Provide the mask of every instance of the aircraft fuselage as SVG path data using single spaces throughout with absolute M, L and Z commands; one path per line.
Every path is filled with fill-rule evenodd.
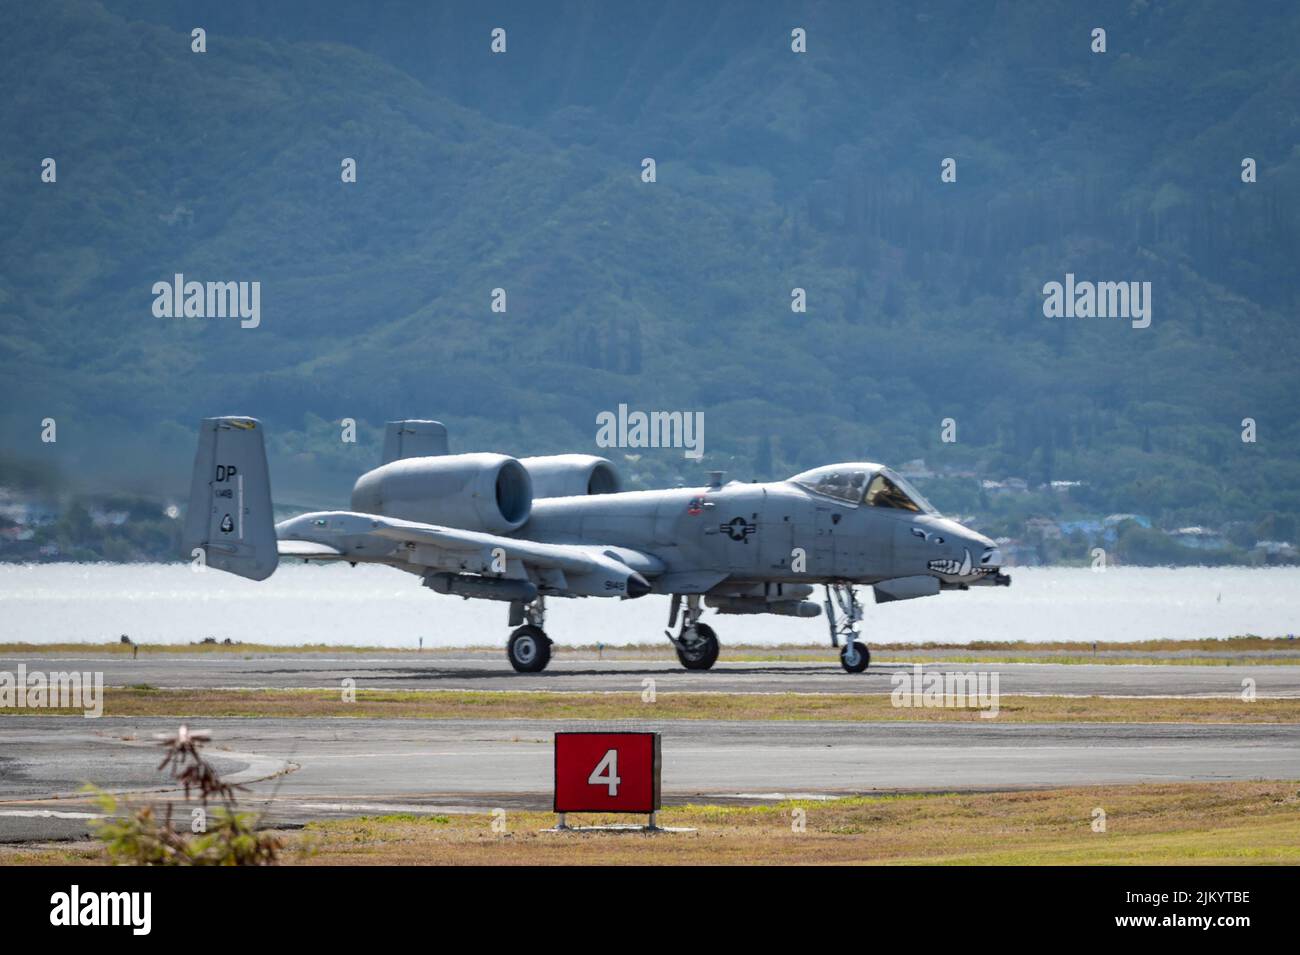
M 558 542 L 612 544 L 652 553 L 666 564 L 670 572 L 715 572 L 734 580 L 799 583 L 837 580 L 865 584 L 914 575 L 934 575 L 933 561 L 949 561 L 956 572 L 939 576 L 954 580 L 978 576 L 981 568 L 1000 564 L 992 540 L 947 518 L 929 514 L 843 502 L 817 495 L 788 481 L 758 484 L 729 483 L 720 487 L 631 492 L 536 501 L 529 521 L 512 536 Z

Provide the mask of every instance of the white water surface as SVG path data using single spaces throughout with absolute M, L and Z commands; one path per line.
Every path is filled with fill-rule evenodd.
M 439 595 L 421 586 L 417 577 L 384 566 L 283 565 L 270 580 L 258 583 L 211 570 L 195 574 L 187 564 L 0 564 L 0 642 L 108 642 L 126 634 L 139 643 L 191 642 L 208 638 L 283 645 L 315 643 L 413 648 L 422 637 L 424 647 L 503 645 L 508 632 L 506 604 Z M 1183 639 L 1251 634 L 1274 636 L 1300 633 L 1300 568 L 1112 568 L 1104 572 L 1071 568 L 1013 568 L 1011 588 L 983 588 L 876 606 L 867 587 L 859 592 L 866 602 L 863 632 L 869 643 L 926 642 Z M 649 596 L 633 601 L 590 599 L 548 601 L 547 633 L 560 645 L 662 642 L 668 598 Z M 708 614 L 723 644 L 811 644 L 828 642 L 825 618 L 797 619 L 773 616 L 725 616 Z

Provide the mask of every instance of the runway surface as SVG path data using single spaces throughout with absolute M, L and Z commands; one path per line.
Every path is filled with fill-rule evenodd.
M 467 721 L 463 720 L 205 719 L 199 727 L 213 731 L 212 755 L 225 778 L 251 787 L 242 801 L 278 824 L 361 814 L 483 812 L 498 807 L 548 808 L 552 782 L 552 733 L 557 729 L 650 729 L 663 733 L 663 784 L 666 801 L 775 799 L 797 795 L 956 789 L 994 789 L 1193 780 L 1300 779 L 1300 725 L 1053 724 L 640 721 L 634 723 L 537 720 Z M 83 836 L 96 808 L 77 792 L 84 782 L 122 791 L 166 790 L 152 733 L 175 730 L 175 721 L 146 718 L 11 717 L 0 720 L 0 842 Z
M 848 675 L 835 663 L 749 663 L 721 661 L 709 672 L 687 672 L 674 661 L 565 659 L 561 649 L 543 674 L 516 674 L 501 653 L 459 656 L 278 654 L 246 658 L 236 655 L 148 654 L 141 657 L 47 654 L 0 657 L 0 671 L 14 671 L 21 662 L 30 670 L 103 671 L 106 686 L 145 684 L 159 688 L 338 688 L 345 677 L 354 679 L 358 688 L 396 689 L 541 690 L 576 692 L 640 691 L 645 678 L 655 679 L 657 691 L 776 693 L 780 692 L 889 694 L 892 676 L 907 664 L 874 664 L 864 674 Z M 948 662 L 927 665 L 931 670 L 998 673 L 1001 694 L 1136 695 L 1240 695 L 1244 678 L 1254 679 L 1259 697 L 1300 697 L 1300 666 L 1253 665 L 1219 666 L 1178 665 L 1158 666 L 1113 664 L 1081 665 L 998 663 L 974 664 Z

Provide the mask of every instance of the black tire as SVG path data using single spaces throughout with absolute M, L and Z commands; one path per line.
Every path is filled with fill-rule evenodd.
M 543 671 L 549 662 L 551 651 L 551 642 L 542 629 L 532 625 L 524 625 L 513 631 L 507 645 L 507 655 L 512 666 L 519 673 L 533 673 Z
M 719 655 L 720 648 L 716 634 L 711 627 L 703 624 L 696 624 L 695 628 L 699 639 L 685 652 L 682 647 L 677 647 L 676 651 L 680 662 L 687 670 L 708 670 L 713 666 Z
M 859 673 L 865 671 L 870 664 L 870 652 L 866 645 L 859 641 L 853 641 L 852 646 L 857 650 L 857 659 L 853 666 L 849 664 L 847 657 L 848 645 L 841 649 L 840 655 L 841 665 L 849 673 Z

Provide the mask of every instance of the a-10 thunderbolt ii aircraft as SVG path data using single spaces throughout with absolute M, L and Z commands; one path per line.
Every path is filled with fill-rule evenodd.
M 382 464 L 356 480 L 349 510 L 308 513 L 274 524 L 262 425 L 250 417 L 216 417 L 202 421 L 184 533 L 185 553 L 216 568 L 259 581 L 273 574 L 279 558 L 386 564 L 416 575 L 435 592 L 509 603 L 508 659 L 519 672 L 541 672 L 550 660 L 551 642 L 543 628 L 547 597 L 611 597 L 630 599 L 653 593 L 671 596 L 667 634 L 684 668 L 707 671 L 720 654 L 715 630 L 700 620 L 707 607 L 721 614 L 827 615 L 831 641 L 849 673 L 865 670 L 871 657 L 857 630 L 863 615 L 855 587 L 871 585 L 877 602 L 911 599 L 976 586 L 1010 585 L 993 541 L 939 514 L 904 478 L 878 463 L 836 463 L 771 483 L 723 482 L 718 471 L 706 487 L 621 492 L 619 474 L 605 458 L 576 454 L 518 459 L 499 453 L 448 454 L 446 429 L 437 421 L 411 420 L 388 423 Z M 817 584 L 826 588 L 822 606 L 808 599 Z

